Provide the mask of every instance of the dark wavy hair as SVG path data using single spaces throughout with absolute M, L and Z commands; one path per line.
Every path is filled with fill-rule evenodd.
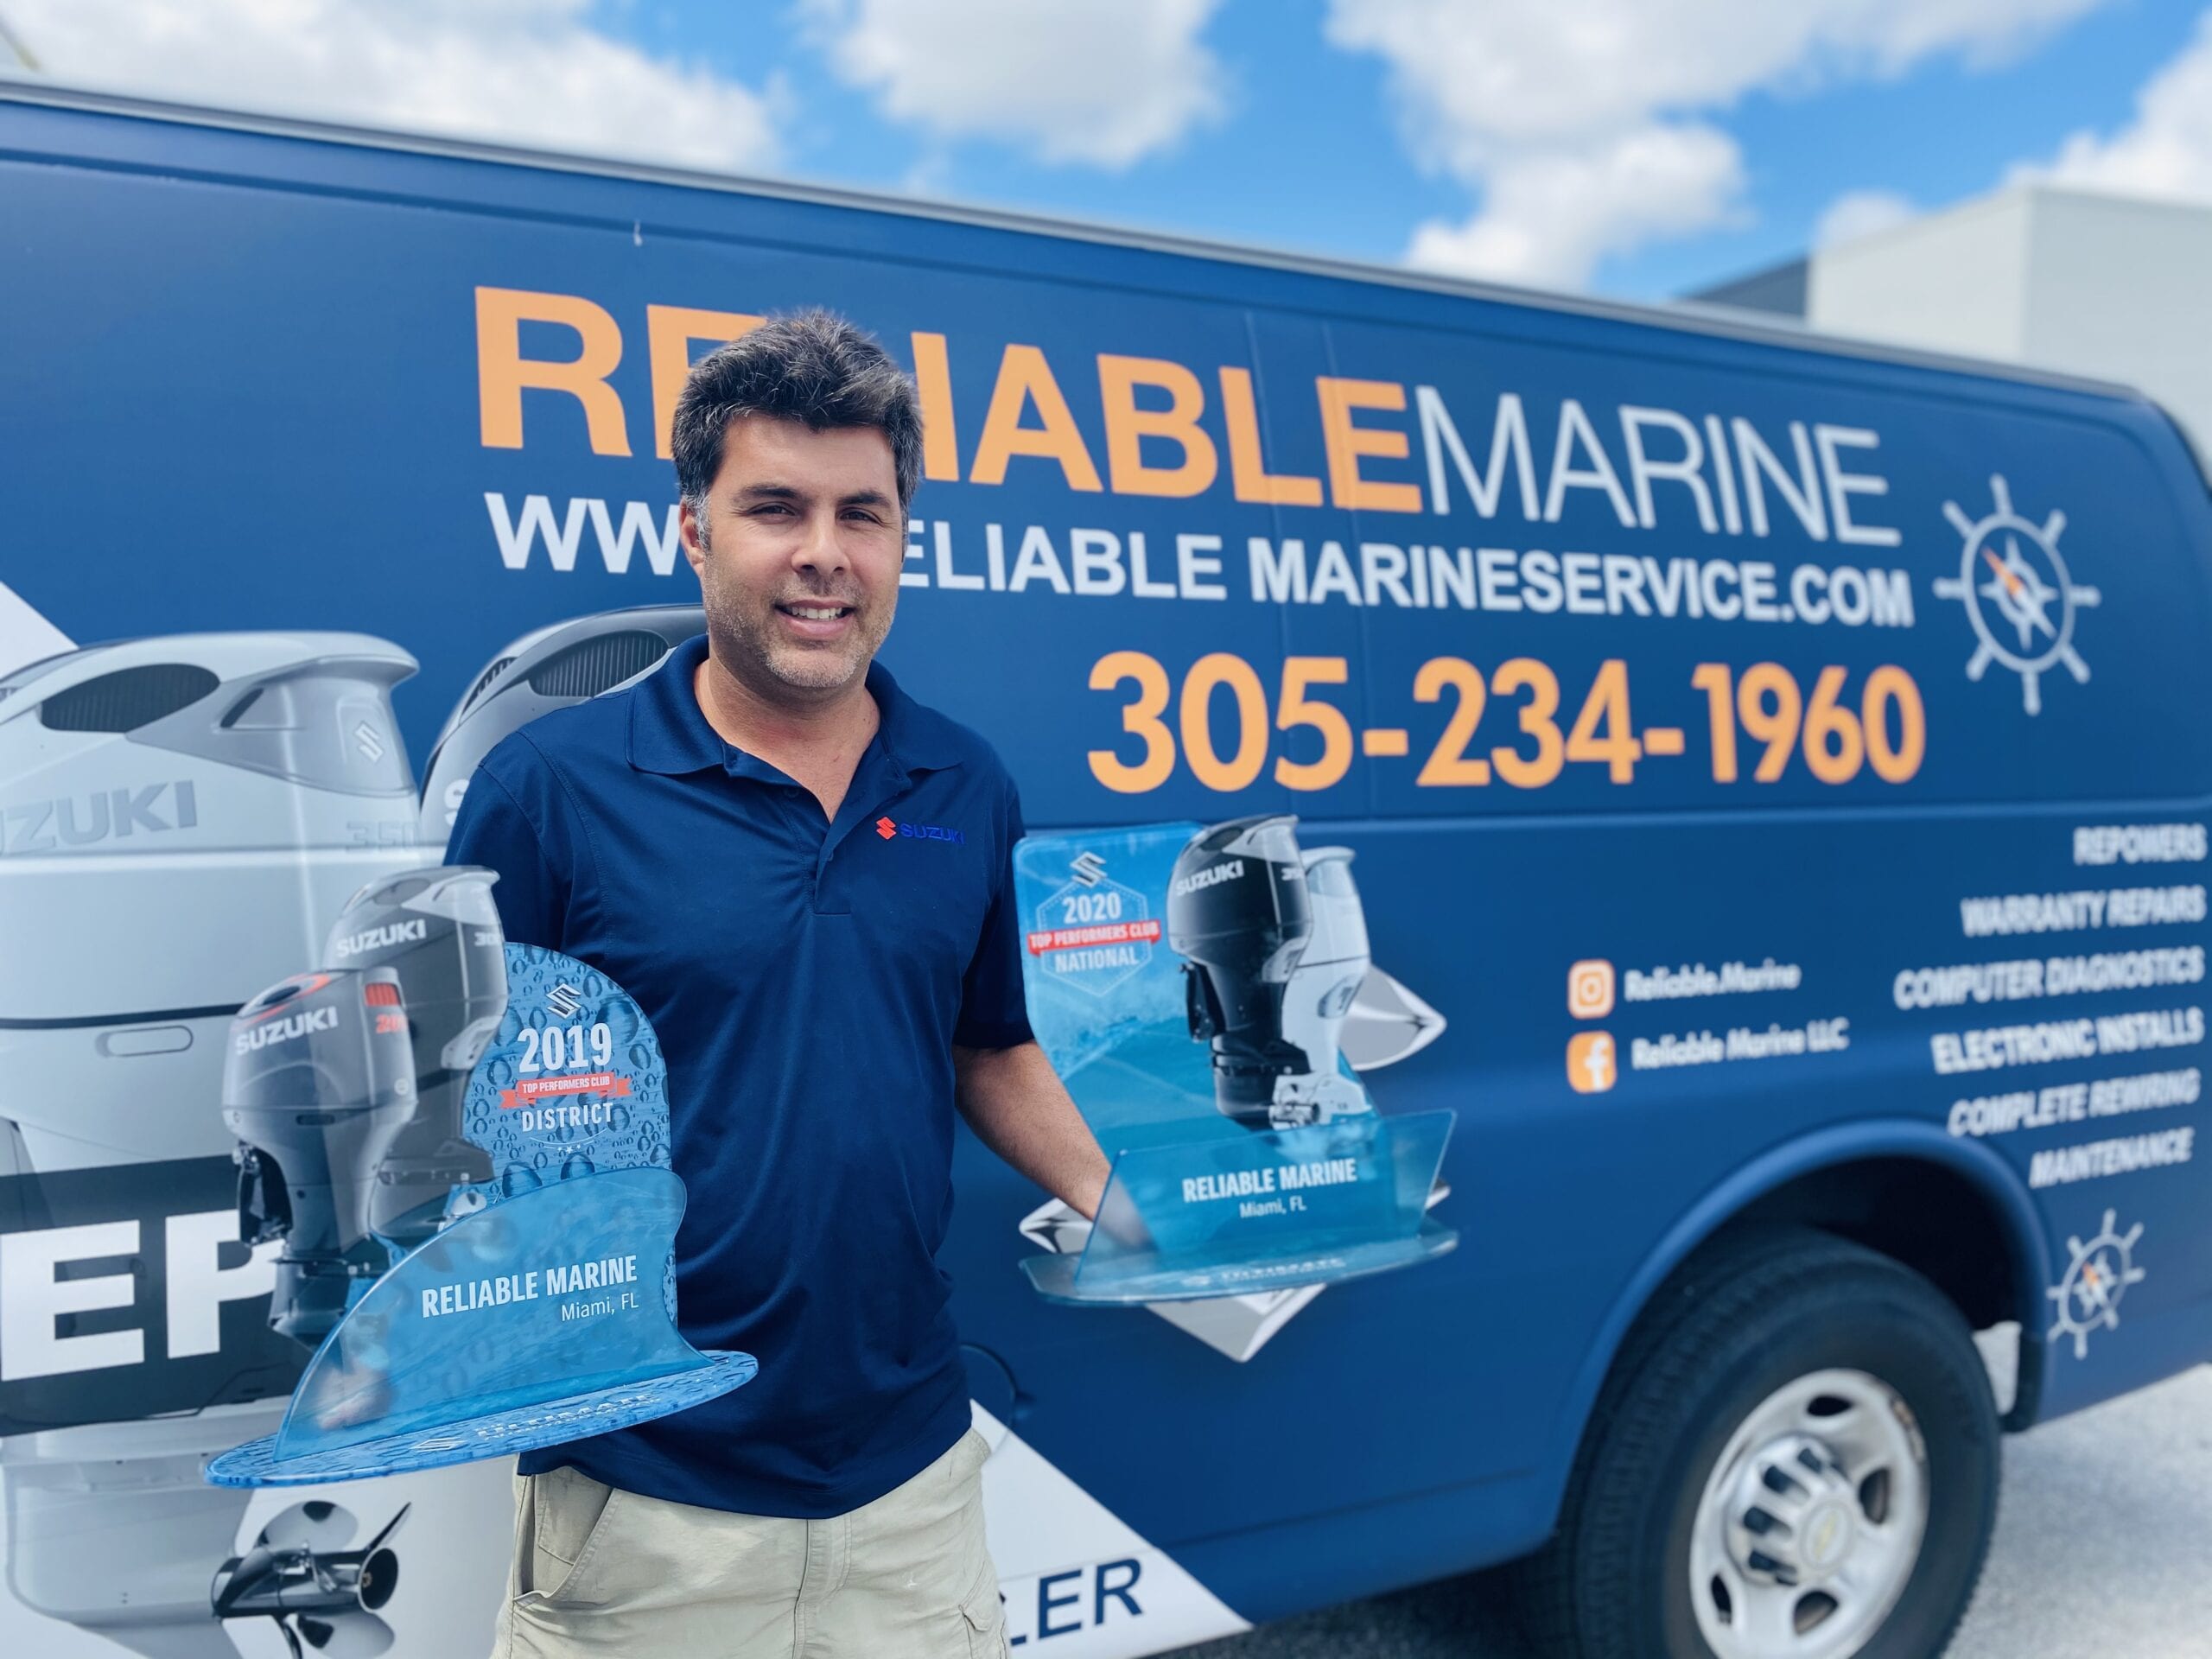
M 912 381 L 874 338 L 837 314 L 817 307 L 769 319 L 742 337 L 717 348 L 693 366 L 674 412 L 671 445 L 681 495 L 703 525 L 707 518 L 707 496 L 722 461 L 726 434 L 733 418 L 756 414 L 802 421 L 812 430 L 871 427 L 882 430 L 893 451 L 900 508 L 910 501 L 921 474 L 922 432 L 918 396 Z

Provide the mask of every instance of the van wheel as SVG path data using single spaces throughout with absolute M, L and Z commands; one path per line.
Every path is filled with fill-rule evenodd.
M 1654 1301 L 1601 1393 L 1552 1546 L 1529 1566 L 1522 1587 L 1541 1653 L 1591 1659 L 1930 1659 L 1942 1651 L 1965 1612 L 1983 1565 L 1996 1510 L 2000 1431 L 1986 1369 L 1957 1309 L 1923 1276 L 1891 1259 L 1821 1233 L 1792 1229 L 1744 1235 L 1692 1261 Z

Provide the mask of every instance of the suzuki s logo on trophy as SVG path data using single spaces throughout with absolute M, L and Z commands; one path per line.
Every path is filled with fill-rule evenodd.
M 562 1019 L 568 1020 L 575 1016 L 582 1005 L 582 993 L 572 984 L 563 982 L 557 984 L 546 995 L 546 1005 L 550 1011 Z
M 1586 959 L 1572 964 L 1568 977 L 1568 1005 L 1571 1014 L 1577 1019 L 1600 1019 L 1611 1012 L 1615 1002 L 1615 972 L 1611 962 L 1601 959 Z
M 1571 1039 L 1567 1050 L 1566 1065 L 1569 1084 L 1577 1093 L 1590 1094 L 1611 1090 L 1617 1079 L 1617 1051 L 1614 1039 L 1606 1032 L 1582 1033 Z
M 1069 880 L 1036 907 L 1025 942 L 1028 953 L 1049 962 L 1059 982 L 1102 997 L 1118 988 L 1152 961 L 1154 945 L 1162 935 L 1160 920 L 1151 916 L 1149 901 L 1144 893 L 1109 879 L 1104 858 L 1087 849 L 1068 861 Z
M 1955 578 L 1938 578 L 1932 585 L 1936 596 L 1961 601 L 1980 644 L 1965 668 L 1969 680 L 1979 681 L 1993 660 L 2020 675 L 2024 710 L 2034 716 L 2041 709 L 2040 676 L 2055 665 L 2063 665 L 2080 683 L 2088 681 L 2091 671 L 2073 644 L 2077 611 L 2101 603 L 2100 589 L 2072 582 L 2057 543 L 2067 522 L 2063 512 L 2052 511 L 2040 525 L 2016 512 L 2005 477 L 1994 474 L 1989 480 L 1994 511 L 1977 521 L 1955 502 L 1946 501 L 1943 512 L 1963 538 L 1960 573 Z

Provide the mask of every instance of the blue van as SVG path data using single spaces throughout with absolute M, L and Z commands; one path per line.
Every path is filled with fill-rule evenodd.
M 1294 257 L 704 175 L 10 86 L 1 92 L 0 672 L 111 639 L 173 714 L 209 638 L 282 638 L 284 661 L 351 664 L 336 740 L 375 751 L 378 782 L 316 805 L 315 858 L 360 879 L 435 853 L 464 777 L 430 754 L 515 685 L 532 712 L 648 669 L 683 624 L 573 620 L 697 602 L 677 545 L 667 428 L 689 362 L 771 312 L 820 303 L 858 319 L 915 370 L 928 432 L 889 664 L 913 693 L 988 734 L 1017 777 L 1032 834 L 1293 814 L 1302 842 L 1349 849 L 1373 961 L 1345 1046 L 1383 1114 L 1456 1111 L 1440 1206 L 1459 1248 L 1418 1268 L 1351 1283 L 1121 1312 L 1047 1305 L 1017 1269 L 1069 1220 L 969 1140 L 946 1267 L 986 1432 L 994 1542 L 1016 1643 L 1069 1656 L 1147 1655 L 1328 1604 L 1516 1559 L 1543 1653 L 1664 1659 L 1925 1659 L 1943 1649 L 1976 1583 L 1997 1503 L 1999 1439 L 2212 1359 L 2212 1183 L 2200 1173 L 2212 694 L 2212 502 L 2184 436 L 2122 389 L 1834 341 L 1703 312 L 1630 308 Z M 0 1635 L 188 1623 L 243 1510 L 211 1522 L 194 1465 L 291 1385 L 252 1263 L 216 1244 L 232 1172 L 210 1093 L 139 1087 L 161 1043 L 292 969 L 353 880 L 287 886 L 283 925 L 244 888 L 205 915 L 161 887 L 50 914 L 56 870 L 226 842 L 218 791 L 170 780 L 77 660 L 71 726 L 30 667 L 0 683 L 0 1461 L 11 1555 Z M 167 1472 L 131 1500 L 148 1588 L 82 1546 L 110 1514 L 71 1471 L 137 1460 Z M 442 1580 L 382 1610 L 410 1656 L 480 1652 L 480 1607 Z M 419 1496 L 409 1546 L 504 1560 L 505 1537 L 451 1487 Z M 34 1086 L 48 1064 L 90 1098 L 120 1089 L 162 1131 L 75 1137 Z M 203 963 L 244 940 L 197 984 L 118 988 L 148 963 Z M 112 736 L 63 779 L 52 733 Z

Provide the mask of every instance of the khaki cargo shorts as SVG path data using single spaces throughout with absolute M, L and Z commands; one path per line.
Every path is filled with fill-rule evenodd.
M 980 1473 L 989 1447 L 972 1428 L 941 1458 L 893 1491 L 846 1515 L 822 1521 L 753 1516 L 678 1503 L 609 1487 L 570 1467 L 518 1479 L 515 1554 L 493 1659 L 582 1659 L 582 1656 L 621 1656 L 621 1659 L 1004 1659 L 1008 1651 L 995 1573 L 986 1548 Z

